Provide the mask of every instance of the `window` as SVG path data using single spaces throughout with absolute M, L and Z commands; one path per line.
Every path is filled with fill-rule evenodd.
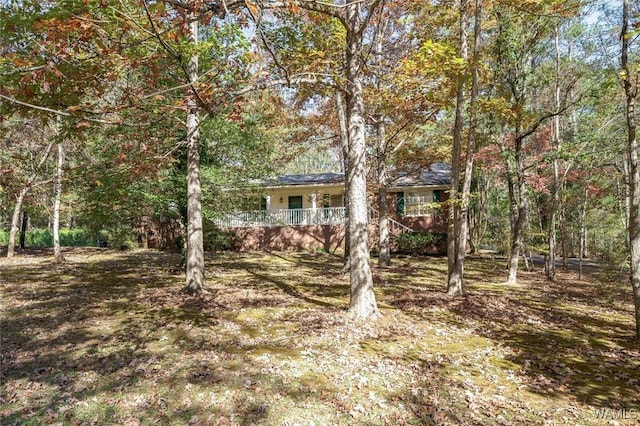
M 344 197 L 343 195 L 331 195 L 330 198 L 330 206 L 333 207 L 341 207 L 345 206 L 345 202 Z
M 263 210 L 267 210 L 267 201 L 265 196 L 258 197 L 252 196 L 248 196 L 243 198 L 239 199 L 236 207 L 238 210 L 249 211 Z
M 303 207 L 303 197 L 301 196 L 289 196 L 288 199 L 288 208 L 291 209 L 302 209 Z
M 425 216 L 429 214 L 430 210 L 427 204 L 431 201 L 426 193 L 422 193 L 410 192 L 405 198 L 405 208 L 407 216 Z
M 323 194 L 322 199 L 322 206 L 323 208 L 327 208 L 331 207 L 331 195 L 329 194 Z
M 403 213 L 406 216 L 431 216 L 437 208 L 437 206 L 433 204 L 441 201 L 442 195 L 442 191 L 438 190 L 433 191 L 433 192 L 425 190 L 416 190 L 408 193 L 402 193 Z M 400 212 L 400 195 L 398 198 L 398 207 Z
M 397 192 L 396 197 L 396 201 L 397 213 L 400 217 L 405 215 L 405 205 L 404 192 Z

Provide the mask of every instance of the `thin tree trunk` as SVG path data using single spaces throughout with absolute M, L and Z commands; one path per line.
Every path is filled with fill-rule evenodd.
M 381 266 L 390 266 L 391 262 L 390 245 L 389 209 L 387 205 L 387 190 L 386 186 L 381 186 L 379 190 L 379 198 L 380 202 L 379 209 L 379 253 L 378 264 Z
M 562 196 L 560 199 L 561 206 L 559 218 L 559 228 L 561 248 L 562 258 L 563 262 L 562 266 L 564 271 L 568 270 L 567 230 L 566 227 L 566 202 Z M 560 191 L 562 192 L 564 187 L 564 178 L 561 183 Z
M 359 0 L 348 0 L 346 7 L 347 45 L 346 55 L 347 87 L 347 107 L 349 146 L 349 177 L 348 181 L 349 207 L 350 257 L 350 284 L 351 292 L 349 313 L 352 318 L 366 320 L 379 315 L 373 287 L 373 282 L 369 262 L 368 219 L 366 179 L 366 152 L 364 104 L 362 81 L 363 68 L 362 57 L 363 31 L 361 17 L 361 5 Z
M 625 212 L 620 219 L 623 227 L 628 230 L 630 225 L 629 220 L 631 212 L 631 194 L 629 193 L 628 182 L 630 182 L 630 164 L 628 150 L 623 157 L 625 157 L 622 163 L 623 175 L 622 182 L 618 179 L 616 184 L 618 196 L 618 200 L 621 200 L 618 207 Z M 627 231 L 625 235 L 625 249 L 629 249 L 630 245 L 630 235 Z
M 531 272 L 533 269 L 532 255 L 530 247 L 530 243 L 528 235 L 530 235 L 531 225 L 531 212 L 529 206 L 527 205 L 524 228 L 523 233 L 523 241 L 521 253 L 522 253 L 522 257 L 525 268 L 525 270 Z
M 57 161 L 55 179 L 55 192 L 53 216 L 53 231 L 54 255 L 56 263 L 63 263 L 64 257 L 60 245 L 60 235 L 59 231 L 60 225 L 60 211 L 62 188 L 62 176 L 63 172 L 62 168 L 64 159 L 64 149 L 62 143 L 58 141 L 57 146 Z
M 377 134 L 379 139 L 378 148 L 378 179 L 379 189 L 378 193 L 379 199 L 379 253 L 378 264 L 381 266 L 387 266 L 391 265 L 390 244 L 389 213 L 387 198 L 388 173 L 386 162 L 386 145 L 384 117 L 380 115 L 377 120 L 376 125 Z
M 346 108 L 343 97 L 342 92 L 338 89 L 335 94 L 337 114 L 340 132 L 341 150 L 343 158 L 343 167 L 345 178 L 345 206 L 348 206 L 348 192 L 349 172 L 350 168 L 349 161 L 349 137 L 347 125 L 347 117 Z M 347 214 L 345 219 L 345 230 L 343 266 L 343 272 L 346 273 L 349 271 L 349 251 L 350 249 L 349 214 Z
M 472 207 L 469 211 L 469 232 L 470 236 L 469 240 L 471 253 L 477 253 L 480 248 L 480 244 L 486 229 L 486 223 L 485 219 L 487 198 L 487 193 L 486 186 L 484 182 L 484 176 L 477 179 L 477 186 L 475 190 L 475 199 Z
M 458 256 L 457 250 L 458 246 L 457 242 L 460 237 L 461 205 L 460 182 L 461 172 L 460 163 L 462 148 L 462 140 L 464 120 L 465 93 L 464 88 L 465 82 L 462 75 L 458 79 L 453 137 L 453 144 L 451 164 L 451 180 L 449 202 L 449 218 L 447 240 L 448 273 L 447 286 L 447 296 L 459 296 L 463 295 L 462 277 L 456 263 Z M 460 58 L 466 62 L 468 58 L 468 42 L 467 37 L 468 17 L 467 12 L 469 0 L 460 0 L 459 41 Z
M 24 211 L 23 209 L 22 216 L 20 234 L 19 243 L 19 247 L 21 250 L 25 249 L 26 241 L 26 236 L 28 224 L 28 214 L 25 209 Z
M 634 85 L 633 75 L 628 62 L 629 38 L 628 28 L 629 14 L 629 0 L 623 0 L 621 65 L 625 73 L 624 82 L 624 87 L 626 98 L 626 119 L 628 136 L 629 192 L 629 210 L 628 229 L 631 264 L 630 269 L 630 281 L 633 291 L 634 304 L 635 308 L 636 338 L 640 340 L 640 166 L 639 161 L 640 151 L 636 137 L 635 104 L 638 89 L 636 80 Z
M 199 126 L 199 105 L 195 94 L 193 93 L 196 89 L 191 87 L 192 93 L 188 95 L 187 106 L 187 208 L 186 284 L 183 290 L 189 294 L 199 294 L 204 291 L 205 283 L 204 269 L 205 269 L 203 242 L 200 169 L 199 145 L 200 141 Z M 193 13 L 189 13 L 189 31 L 188 42 L 193 45 L 198 44 L 198 22 Z M 198 78 L 198 56 L 194 54 L 187 63 L 190 83 L 194 84 Z
M 147 249 L 149 248 L 148 229 L 148 224 L 146 219 L 142 225 L 142 247 L 143 249 Z
M 585 187 L 584 197 L 580 214 L 580 220 L 579 243 L 579 280 L 581 280 L 583 275 L 583 261 L 585 253 L 586 245 L 586 214 L 588 199 L 589 191 L 588 182 Z
M 472 81 L 471 96 L 469 106 L 469 130 L 464 174 L 462 188 L 462 203 L 459 218 L 459 233 L 456 243 L 456 273 L 460 278 L 460 292 L 462 295 L 465 291 L 463 279 L 464 279 L 464 265 L 469 231 L 468 220 L 468 216 L 470 201 L 471 187 L 473 176 L 473 172 L 474 156 L 476 149 L 477 115 L 477 101 L 479 89 L 480 44 L 481 32 L 482 0 L 475 0 L 474 29 L 474 35 L 472 73 Z
M 388 173 L 387 160 L 387 146 L 385 122 L 384 114 L 378 112 L 375 116 L 375 125 L 376 135 L 378 139 L 377 160 L 378 194 L 379 202 L 378 210 L 379 214 L 378 223 L 379 237 L 378 246 L 379 250 L 378 263 L 381 266 L 388 266 L 391 264 L 390 243 L 389 214 L 387 199 Z M 382 72 L 383 66 L 383 49 L 382 42 L 388 21 L 384 18 L 377 28 L 377 32 L 375 54 L 375 60 L 378 72 Z M 376 86 L 377 90 L 381 90 L 380 76 L 376 77 Z
M 557 225 L 556 223 L 560 206 L 560 186 L 558 154 L 561 146 L 560 131 L 560 118 L 557 114 L 553 120 L 553 132 L 552 139 L 554 154 L 552 166 L 553 173 L 552 192 L 552 203 L 548 229 L 548 254 L 546 262 L 546 275 L 549 280 L 555 280 L 556 270 L 555 261 L 556 255 Z M 560 61 L 559 38 L 559 32 L 558 23 L 555 26 L 555 65 L 554 98 L 554 108 L 559 111 L 560 105 Z
M 29 189 L 30 188 L 26 187 L 21 190 L 17 197 L 13 212 L 8 244 L 7 258 L 12 258 L 15 254 L 15 250 L 16 236 L 18 232 L 19 228 L 19 224 L 21 212 L 22 207 L 24 199 Z
M 42 155 L 38 164 L 35 168 L 33 173 L 26 184 L 19 193 L 17 197 L 13 213 L 8 245 L 7 258 L 12 258 L 15 254 L 15 247 L 16 235 L 18 231 L 18 225 L 23 202 L 26 195 L 35 181 L 38 171 L 49 157 L 53 144 L 54 143 L 50 142 Z
M 525 170 L 523 155 L 523 141 L 522 137 L 517 137 L 515 144 L 515 151 L 517 187 L 518 198 L 517 205 L 512 205 L 512 211 L 515 206 L 515 212 L 513 226 L 509 264 L 509 268 L 507 282 L 514 285 L 517 281 L 518 265 L 520 256 L 522 251 L 523 241 L 523 234 L 527 209 Z M 519 127 L 515 132 L 519 135 Z

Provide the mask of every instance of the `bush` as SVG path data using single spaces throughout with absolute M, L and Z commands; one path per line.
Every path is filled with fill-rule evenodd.
M 233 250 L 236 244 L 235 235 L 231 232 L 224 232 L 219 229 L 215 228 L 205 229 L 204 238 L 204 251 L 220 251 Z
M 125 250 L 136 248 L 138 245 L 136 241 L 136 237 L 134 231 L 128 226 L 118 225 L 104 229 L 99 232 L 99 240 L 106 242 L 106 246 L 118 249 Z
M 33 229 L 28 231 L 25 239 L 25 245 L 28 247 L 36 247 L 40 248 L 45 247 L 53 247 L 53 234 L 51 230 L 47 229 Z M 19 239 L 19 233 L 16 239 L 16 244 Z M 61 247 L 62 245 L 62 237 L 61 239 Z
M 437 254 L 442 254 L 446 253 L 447 237 L 447 233 L 437 233 L 416 231 L 404 233 L 397 237 L 396 242 L 400 253 L 416 255 Z
M 60 231 L 60 245 L 66 247 L 75 247 L 96 246 L 96 238 L 88 230 L 79 228 L 70 229 L 62 228 Z M 47 229 L 32 229 L 26 232 L 25 245 L 28 247 L 38 248 L 49 247 L 53 247 L 53 234 L 51 230 Z M 9 231 L 3 230 L 0 233 L 0 246 L 7 246 L 9 238 Z M 16 244 L 19 244 L 19 232 L 16 237 Z

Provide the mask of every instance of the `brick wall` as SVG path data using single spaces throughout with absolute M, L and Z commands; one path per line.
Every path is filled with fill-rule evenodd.
M 344 250 L 344 240 L 345 230 L 344 225 L 307 225 L 291 227 L 287 226 L 235 228 L 231 231 L 235 234 L 237 242 L 237 250 L 242 251 L 260 250 L 279 251 L 295 251 L 308 250 L 313 251 L 319 249 L 326 251 Z M 370 247 L 375 247 L 377 243 L 377 227 L 370 225 L 369 232 Z

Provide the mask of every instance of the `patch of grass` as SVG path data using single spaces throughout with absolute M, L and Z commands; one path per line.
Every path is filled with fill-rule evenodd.
M 345 314 L 350 289 L 339 257 L 320 253 L 255 253 L 215 255 L 207 258 L 209 294 L 193 298 L 180 293 L 183 278 L 173 272 L 180 255 L 147 251 L 121 252 L 94 249 L 68 250 L 66 265 L 55 266 L 46 252 L 35 252 L 0 262 L 2 274 L 2 354 L 0 424 L 205 424 L 375 424 L 602 424 L 593 411 L 603 406 L 630 410 L 640 408 L 640 355 L 637 343 L 629 339 L 633 332 L 631 296 L 623 280 L 602 282 L 594 274 L 579 282 L 574 274 L 559 272 L 557 283 L 549 283 L 535 273 L 522 273 L 518 286 L 504 285 L 504 266 L 496 259 L 477 258 L 467 261 L 468 296 L 454 299 L 444 296 L 446 258 L 402 258 L 388 268 L 374 268 L 375 290 L 384 316 L 373 324 L 352 323 Z

